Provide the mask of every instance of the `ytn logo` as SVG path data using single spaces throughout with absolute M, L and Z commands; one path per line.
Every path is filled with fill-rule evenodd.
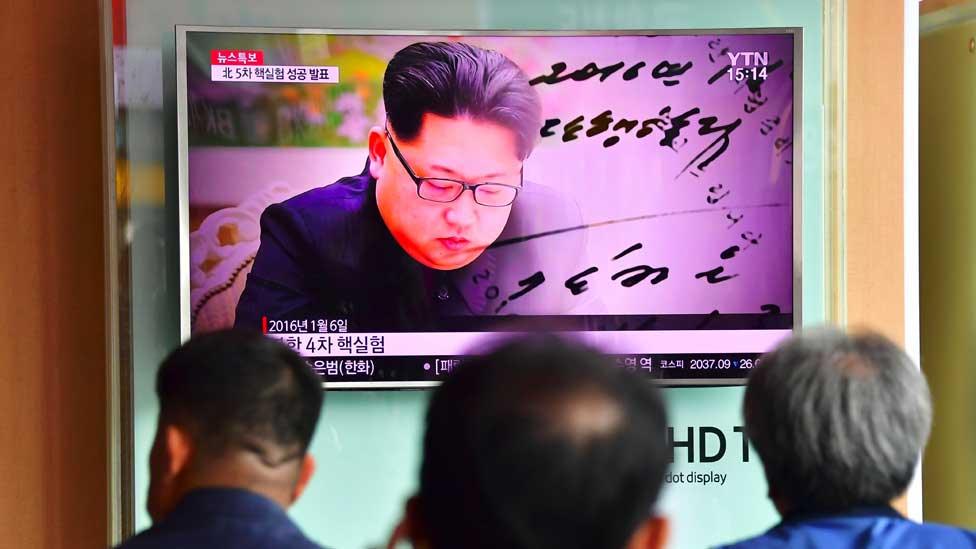
M 728 52 L 727 54 L 731 61 L 732 67 L 741 66 L 764 66 L 768 64 L 768 52 L 762 52 L 753 51 L 749 52 L 742 52 L 734 53 Z

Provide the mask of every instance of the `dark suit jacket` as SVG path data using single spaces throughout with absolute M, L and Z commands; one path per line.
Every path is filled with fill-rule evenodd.
M 570 276 L 583 257 L 585 233 L 582 229 L 505 245 L 507 240 L 582 224 L 577 203 L 546 187 L 526 182 L 500 238 L 473 263 L 455 271 L 440 271 L 422 266 L 403 251 L 384 224 L 375 203 L 375 180 L 369 175 L 368 164 L 362 173 L 306 192 L 284 202 L 269 206 L 261 216 L 261 243 L 236 311 L 235 326 L 260 329 L 262 316 L 277 319 L 349 319 L 349 331 L 388 331 L 437 329 L 445 318 L 472 315 L 495 315 L 508 296 L 521 289 L 519 282 L 537 271 L 544 271 L 548 283 L 502 308 L 501 314 L 559 314 L 569 311 L 576 300 L 558 277 Z
M 209 488 L 196 490 L 186 495 L 177 506 L 165 519 L 120 545 L 116 549 L 214 549 L 218 548 L 253 549 L 275 548 L 280 549 L 322 549 L 319 545 L 306 538 L 278 504 L 258 494 L 244 490 L 227 488 Z

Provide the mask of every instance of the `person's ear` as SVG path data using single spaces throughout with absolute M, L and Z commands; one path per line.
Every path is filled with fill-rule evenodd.
M 382 127 L 374 126 L 370 131 L 368 137 L 369 163 L 370 174 L 374 179 L 378 179 L 381 173 L 388 149 L 386 143 L 386 132 Z
M 670 527 L 668 519 L 660 516 L 652 516 L 643 522 L 634 533 L 627 545 L 627 549 L 663 549 L 666 545 L 668 540 Z
M 195 448 L 191 437 L 187 430 L 177 425 L 169 424 L 161 426 L 162 431 L 163 459 L 161 474 L 170 480 L 177 477 L 186 470 L 190 463 Z
M 316 463 L 314 458 L 311 454 L 307 453 L 303 456 L 299 472 L 299 476 L 291 495 L 291 503 L 294 503 L 302 495 L 311 479 L 316 469 Z
M 387 545 L 387 549 L 396 549 L 400 543 L 407 543 L 415 549 L 428 549 L 430 545 L 426 535 L 426 530 L 421 516 L 420 501 L 418 496 L 414 495 L 407 500 L 403 517 L 393 530 Z
M 181 427 L 160 421 L 150 455 L 150 484 L 146 502 L 146 508 L 154 523 L 160 521 L 168 514 L 183 495 L 184 472 L 189 468 L 195 448 L 187 431 Z

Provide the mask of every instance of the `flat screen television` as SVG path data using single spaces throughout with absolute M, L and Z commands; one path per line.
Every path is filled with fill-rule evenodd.
M 799 238 L 801 33 L 799 29 L 584 31 L 421 31 L 276 29 L 179 26 L 177 30 L 179 162 L 183 336 L 233 326 L 262 331 L 299 351 L 332 388 L 404 388 L 434 385 L 464 359 L 518 333 L 552 332 L 599 346 L 618 365 L 672 385 L 740 384 L 761 355 L 800 324 Z

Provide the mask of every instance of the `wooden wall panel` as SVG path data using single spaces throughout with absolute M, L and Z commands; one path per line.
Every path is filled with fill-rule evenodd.
M 107 538 L 106 363 L 102 168 L 99 58 L 99 5 L 93 1 L 61 0 L 32 1 L 4 0 L 0 6 L 0 53 L 5 67 L 0 95 L 0 305 L 0 546 L 15 548 L 72 548 L 105 547 Z
M 904 15 L 902 3 L 889 0 L 851 0 L 847 5 L 847 163 L 846 190 L 846 279 L 847 323 L 852 326 L 865 326 L 881 332 L 899 342 L 904 343 L 905 312 L 904 301 L 904 128 Z

